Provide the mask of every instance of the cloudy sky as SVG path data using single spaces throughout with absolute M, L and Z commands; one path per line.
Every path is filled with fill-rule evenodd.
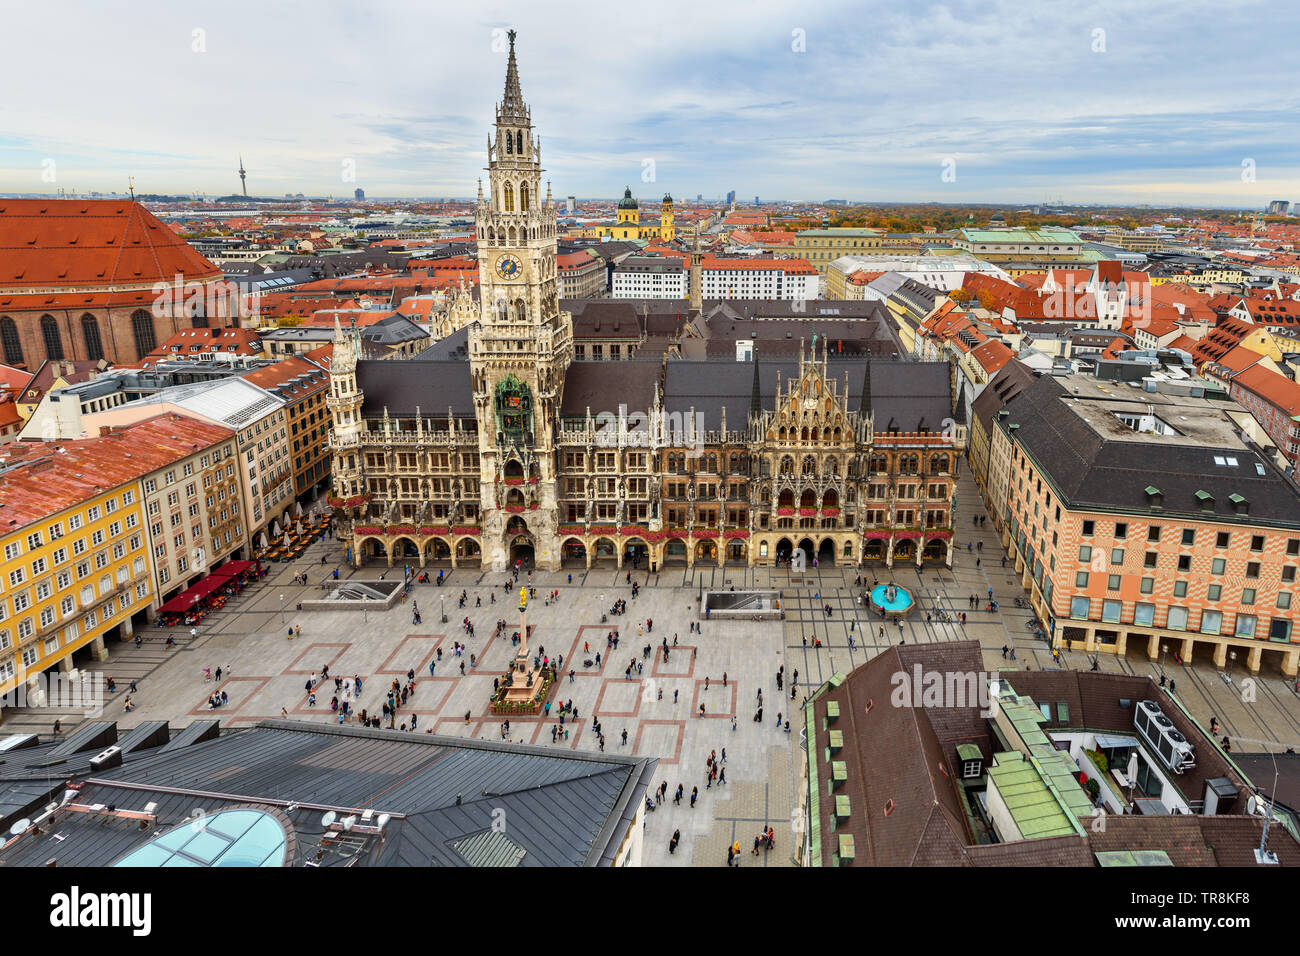
M 455 3 L 307 0 L 32 2 L 2 0 L 0 10 L 8 37 L 4 93 L 0 98 L 0 192 L 121 191 L 133 175 L 137 192 L 236 193 L 241 152 L 253 195 L 350 195 L 360 185 L 371 196 L 472 196 L 505 71 L 504 29 L 515 27 L 521 78 L 556 195 L 616 196 L 626 183 L 642 198 L 717 196 L 880 201 L 1109 202 L 1261 207 L 1271 199 L 1300 200 L 1300 4 L 1222 0 L 1162 2 L 837 2 L 830 0 Z

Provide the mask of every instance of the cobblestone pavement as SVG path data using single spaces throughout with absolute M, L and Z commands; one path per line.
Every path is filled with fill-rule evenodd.
M 727 845 L 741 843 L 741 866 L 791 865 L 791 815 L 802 756 L 797 719 L 788 734 L 775 721 L 789 717 L 792 672 L 798 670 L 798 699 L 835 673 L 858 667 L 888 644 L 978 639 L 987 668 L 1053 668 L 1050 650 L 1028 631 L 1029 611 L 1013 605 L 1020 585 L 1003 558 L 992 522 L 976 530 L 969 516 L 983 513 L 973 481 L 963 475 L 959 487 L 956 566 L 866 568 L 865 579 L 892 580 L 917 594 L 918 608 L 900 626 L 870 619 L 857 599 L 856 569 L 821 568 L 794 583 L 785 570 L 669 567 L 654 575 L 633 571 L 643 590 L 632 600 L 625 572 L 610 568 L 533 575 L 539 598 L 529 605 L 533 647 L 564 658 L 558 697 L 574 702 L 580 717 L 565 723 L 566 736 L 552 745 L 552 720 L 515 718 L 510 739 L 563 749 L 598 751 L 592 720 L 601 720 L 607 752 L 656 756 L 660 762 L 656 780 L 669 783 L 669 800 L 647 816 L 645 862 L 652 865 L 725 865 Z M 104 710 L 125 729 L 148 719 L 168 719 L 174 727 L 215 715 L 227 726 L 242 727 L 286 713 L 296 719 L 330 721 L 331 685 L 308 706 L 304 683 L 327 663 L 332 676 L 362 675 L 365 691 L 352 707 L 378 710 L 392 680 L 417 671 L 417 691 L 397 722 L 417 714 L 418 731 L 500 740 L 500 721 L 485 711 L 494 678 L 502 673 L 513 649 L 508 638 L 491 637 L 499 617 L 518 629 L 517 590 L 504 591 L 504 574 L 466 570 L 452 571 L 443 585 L 416 584 L 407 599 L 388 612 L 297 612 L 296 603 L 314 594 L 341 556 L 337 543 L 325 540 L 294 564 L 273 564 L 267 577 L 204 622 L 194 640 L 186 630 L 146 629 L 140 649 L 129 642 L 115 644 L 102 668 L 119 686 Z M 1242 751 L 1263 740 L 1300 747 L 1300 710 L 1293 685 L 1277 674 L 1256 677 L 1251 702 L 1242 700 L 1242 672 L 1229 684 L 1211 667 L 1164 662 L 1185 705 L 1203 722 L 1215 714 Z M 781 588 L 787 617 L 784 622 L 706 621 L 692 634 L 701 588 Z M 0 732 L 49 731 L 54 716 L 62 716 L 66 733 L 83 715 L 41 708 L 7 711 Z M 1100 655 L 1103 670 L 1159 675 L 1160 662 Z M 727 784 L 706 787 L 705 758 L 726 748 Z M 368 566 L 344 575 L 366 580 L 400 577 L 403 569 Z M 775 832 L 775 849 L 753 856 L 753 837 L 770 824 Z M 1000 606 L 996 613 L 970 609 L 969 598 L 991 589 Z M 1086 668 L 1092 663 L 1084 653 L 1066 652 L 1059 666 Z M 218 688 L 229 694 L 229 706 L 210 712 L 205 701 Z M 938 611 L 969 614 L 967 625 L 937 622 Z M 600 619 L 618 597 L 628 600 L 628 614 Z M 125 688 L 136 679 L 135 712 L 123 714 Z M 204 682 L 203 668 L 224 668 L 221 684 Z M 681 847 L 670 857 L 667 845 L 674 828 L 682 832 Z M 477 635 L 468 639 L 460 622 L 468 615 Z M 456 640 L 469 645 L 464 659 L 453 657 Z M 763 696 L 763 723 L 755 723 L 759 689 Z M 686 795 L 678 806 L 670 798 L 680 782 Z M 612 628 L 619 634 L 616 651 L 605 644 Z M 784 665 L 786 681 L 778 692 L 774 675 Z M 414 625 L 411 601 L 417 602 L 424 621 Z M 1016 650 L 1016 662 L 1002 659 L 1002 646 Z M 163 646 L 169 632 L 181 643 L 175 650 Z M 669 660 L 653 650 L 668 638 Z M 291 583 L 304 570 L 312 586 Z M 561 593 L 553 605 L 544 596 L 554 588 Z M 285 633 L 296 625 L 302 636 L 290 640 Z M 689 807 L 691 787 L 698 787 L 696 806 Z M 600 667 L 582 664 L 600 652 Z M 635 659 L 631 680 L 624 670 Z

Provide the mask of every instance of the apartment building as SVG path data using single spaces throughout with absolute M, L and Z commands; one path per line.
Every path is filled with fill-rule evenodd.
M 820 274 L 825 275 L 833 262 L 843 256 L 852 254 L 863 255 L 879 254 L 882 248 L 882 237 L 878 231 L 870 229 L 838 228 L 804 230 L 796 233 L 793 245 L 793 253 L 811 263 Z
M 613 274 L 612 294 L 614 298 L 627 298 L 684 299 L 687 295 L 687 272 L 681 258 L 654 256 L 629 256 L 616 267 Z
M 245 543 L 236 440 L 232 430 L 171 412 L 156 422 L 171 424 L 176 439 L 186 441 L 189 453 L 142 476 L 140 483 L 144 503 L 153 591 L 161 605 L 225 560 Z M 105 437 L 130 435 L 139 425 L 101 429 Z
M 87 428 L 126 425 L 163 412 L 175 412 L 235 431 L 241 486 L 242 510 L 249 543 L 291 506 L 294 495 L 294 463 L 288 428 L 287 401 L 242 378 L 228 378 L 166 389 L 156 394 L 102 413 L 88 416 L 83 420 Z M 232 556 L 243 557 L 238 551 Z
M 559 295 L 560 299 L 597 297 L 606 294 L 608 281 L 607 267 L 604 258 L 594 251 L 582 251 L 557 255 L 556 260 L 557 275 L 559 286 Z
M 700 267 L 701 273 L 702 297 L 706 299 L 758 299 L 808 301 L 818 298 L 818 270 L 805 259 L 780 259 L 736 257 L 730 259 L 703 255 Z
M 1077 649 L 1127 654 L 1130 642 L 1141 642 L 1150 660 L 1162 660 L 1171 652 L 1187 662 L 1203 655 L 1224 669 L 1230 656 L 1255 673 L 1270 653 L 1269 665 L 1294 678 L 1300 668 L 1300 636 L 1293 602 L 1300 559 L 1300 494 L 1261 448 L 1245 440 L 1220 402 L 1143 391 L 1130 395 L 1084 376 L 1042 377 L 996 414 L 991 439 L 988 494 L 1000 519 L 1002 534 L 1036 610 L 1055 638 Z
M 245 379 L 285 401 L 285 411 L 289 429 L 288 440 L 292 445 L 293 490 L 296 497 L 302 498 L 328 485 L 330 471 L 330 458 L 328 448 L 330 415 L 325 403 L 329 386 L 329 375 L 325 368 L 307 358 L 293 357 L 246 374 Z
M 88 439 L 7 446 L 0 461 L 0 550 L 3 554 L 0 577 L 0 694 L 7 693 L 31 676 L 55 666 L 64 671 L 106 656 L 105 640 L 125 639 L 146 622 L 157 597 L 151 565 L 143 479 L 191 460 L 197 444 L 218 442 L 230 433 L 190 422 L 185 430 L 171 415 L 156 415 L 150 419 Z

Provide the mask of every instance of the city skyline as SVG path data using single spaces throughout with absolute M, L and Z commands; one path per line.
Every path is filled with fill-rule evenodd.
M 817 201 L 831 196 L 862 202 L 1104 203 L 1259 208 L 1274 199 L 1300 197 L 1292 83 L 1285 82 L 1285 30 L 1259 28 L 1297 15 L 1248 2 L 1235 5 L 1218 32 L 1203 31 L 1192 11 L 1104 4 L 1083 16 L 1068 9 L 932 4 L 903 12 L 837 4 L 792 16 L 773 3 L 704 10 L 678 5 L 660 23 L 632 28 L 607 11 L 582 11 L 580 20 L 502 6 L 464 12 L 383 5 L 344 11 L 285 4 L 258 10 L 259 22 L 237 7 L 201 14 L 149 6 L 132 18 L 129 37 L 110 11 L 79 11 L 60 38 L 82 70 L 52 78 L 28 50 L 16 51 L 18 86 L 0 140 L 0 193 L 123 192 L 132 176 L 137 193 L 236 195 L 241 154 L 253 196 L 348 196 L 359 186 L 372 198 L 473 197 L 486 133 L 482 117 L 499 97 L 507 28 L 520 30 L 518 53 L 554 194 L 616 197 L 627 184 L 641 198 L 738 195 Z M 1203 69 L 1228 49 L 1248 49 L 1227 72 Z M 325 41 L 341 35 L 377 38 L 373 45 L 334 49 Z M 112 51 L 126 42 L 145 52 L 124 64 Z M 20 33 L 37 14 L 18 9 L 9 15 Z M 90 97 L 79 76 L 99 76 Z M 845 29 L 846 16 L 871 28 Z

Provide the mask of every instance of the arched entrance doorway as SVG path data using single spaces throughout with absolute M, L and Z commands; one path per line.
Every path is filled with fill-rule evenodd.
M 916 546 L 914 541 L 910 539 L 903 539 L 895 542 L 893 552 L 893 560 L 896 562 L 901 561 L 914 560 L 916 553 Z
M 836 557 L 835 552 L 835 545 L 833 539 L 827 537 L 821 543 L 818 549 L 817 558 L 819 566 L 834 566 Z
M 717 543 L 711 539 L 707 539 L 697 542 L 695 549 L 695 563 L 697 566 L 701 564 L 712 565 L 717 566 L 718 552 Z
M 568 569 L 586 569 L 586 547 L 581 540 L 574 538 L 569 538 L 562 544 L 562 567 Z
M 936 540 L 927 542 L 923 550 L 923 560 L 942 562 L 946 560 L 947 554 L 947 543 L 943 540 Z
M 470 567 L 481 566 L 481 549 L 478 541 L 472 538 L 463 538 L 457 543 L 456 552 L 457 567 Z
M 430 565 L 441 567 L 451 565 L 451 551 L 447 542 L 441 539 L 435 538 L 426 544 L 426 554 Z
M 635 569 L 649 568 L 649 551 L 648 546 L 641 538 L 630 538 L 624 542 L 623 562 L 625 567 L 629 566 Z
M 687 556 L 686 543 L 680 539 L 670 539 L 666 545 L 664 563 L 666 566 L 672 564 L 683 566 L 687 565 Z
M 613 541 L 608 538 L 601 537 L 594 542 L 592 556 L 592 567 L 613 567 L 617 565 L 617 552 Z
M 865 541 L 863 552 L 863 556 L 865 560 L 884 560 L 886 555 L 886 543 L 881 539 L 873 539 Z
M 788 538 L 782 538 L 777 542 L 776 549 L 776 561 L 778 565 L 789 563 L 793 549 L 792 541 Z
M 742 565 L 747 563 L 747 545 L 746 541 L 739 539 L 733 539 L 726 544 L 726 560 L 728 564 L 740 564 Z
M 524 571 L 532 570 L 534 559 L 534 543 L 531 534 L 518 534 L 509 540 L 510 562 L 512 566 L 517 565 Z
M 814 557 L 816 552 L 814 544 L 810 538 L 803 538 L 799 544 L 799 548 L 805 552 L 806 567 L 811 569 Z

